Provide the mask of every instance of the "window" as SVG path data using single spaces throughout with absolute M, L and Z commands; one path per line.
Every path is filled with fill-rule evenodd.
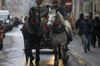
M 17 7 L 16 9 L 15 7 L 15 13 L 19 12 L 18 11 Z
M 17 4 L 17 0 L 15 0 L 15 4 Z
M 22 3 L 22 0 L 20 0 L 20 3 Z

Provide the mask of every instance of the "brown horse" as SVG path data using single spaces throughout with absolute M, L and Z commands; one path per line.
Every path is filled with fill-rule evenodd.
M 22 32 L 24 40 L 25 50 L 26 58 L 26 62 L 28 62 L 29 57 L 30 59 L 29 63 L 30 61 L 30 66 L 33 66 L 32 60 L 33 62 L 34 58 L 32 55 L 32 48 L 35 47 L 36 47 L 36 63 L 39 64 L 39 60 L 40 60 L 39 56 L 40 52 L 39 51 L 41 38 L 42 34 L 39 33 L 41 33 L 40 30 L 40 16 L 38 11 L 37 11 L 33 8 L 31 8 L 29 13 L 29 17 L 25 24 L 24 24 L 22 28 Z

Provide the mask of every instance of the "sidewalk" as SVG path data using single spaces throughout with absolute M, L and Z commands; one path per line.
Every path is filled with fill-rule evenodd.
M 81 43 L 81 38 L 77 36 L 77 37 L 73 37 L 73 42 L 72 42 L 69 44 L 69 49 L 71 50 L 69 51 L 73 55 L 80 59 L 80 60 L 78 60 L 79 62 L 84 64 L 84 63 L 88 64 L 88 66 L 100 66 L 100 48 L 99 47 L 93 48 L 91 45 L 90 49 L 92 50 L 90 52 L 84 53 L 83 44 Z M 80 60 L 82 60 L 80 61 Z M 84 62 L 84 63 L 83 63 Z

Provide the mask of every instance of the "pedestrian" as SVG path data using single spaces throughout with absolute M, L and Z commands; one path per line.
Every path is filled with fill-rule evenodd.
M 80 22 L 84 20 L 84 14 L 81 13 L 80 16 L 81 17 L 77 20 L 76 25 L 76 32 L 78 30 Z
M 85 13 L 84 20 L 80 22 L 79 29 L 79 35 L 81 36 L 82 35 L 83 42 L 84 46 L 84 51 L 86 54 L 87 50 L 90 51 L 90 39 L 91 33 L 93 30 L 93 25 L 91 21 L 89 20 L 89 16 L 90 15 L 86 14 Z
M 70 23 L 72 28 L 74 27 L 72 27 L 73 25 L 72 20 L 69 13 L 67 14 L 67 18 L 69 22 Z
M 94 33 L 93 37 L 94 35 L 92 42 L 93 40 L 93 47 L 95 47 L 96 41 L 96 37 L 97 35 L 98 43 L 99 48 L 100 46 L 100 20 L 98 15 L 96 15 L 94 21 L 94 25 L 93 23 L 94 27 Z
M 75 37 L 75 23 L 76 21 L 75 16 L 73 12 L 72 11 L 70 16 L 72 20 L 72 30 Z
M 24 21 L 26 22 L 28 18 L 29 17 L 25 16 Z
M 80 22 L 84 20 L 84 14 L 82 13 L 81 12 L 80 17 L 76 22 L 76 27 L 75 25 L 76 29 L 76 34 L 80 33 L 79 32 L 78 33 L 79 29 Z M 82 44 L 83 44 L 83 40 L 81 35 Z

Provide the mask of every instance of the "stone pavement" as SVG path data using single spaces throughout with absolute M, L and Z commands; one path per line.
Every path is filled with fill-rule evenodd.
M 93 46 L 90 47 L 91 51 L 86 53 L 84 53 L 83 45 L 81 41 L 81 38 L 78 36 L 74 37 L 73 38 L 73 43 L 72 41 L 69 45 L 69 50 L 70 48 L 69 52 L 74 56 L 75 56 L 75 57 L 80 63 L 85 64 L 87 64 L 84 66 L 100 66 L 100 47 L 96 46 L 96 48 L 91 47 Z M 80 60 L 81 60 L 81 61 L 80 62 Z

